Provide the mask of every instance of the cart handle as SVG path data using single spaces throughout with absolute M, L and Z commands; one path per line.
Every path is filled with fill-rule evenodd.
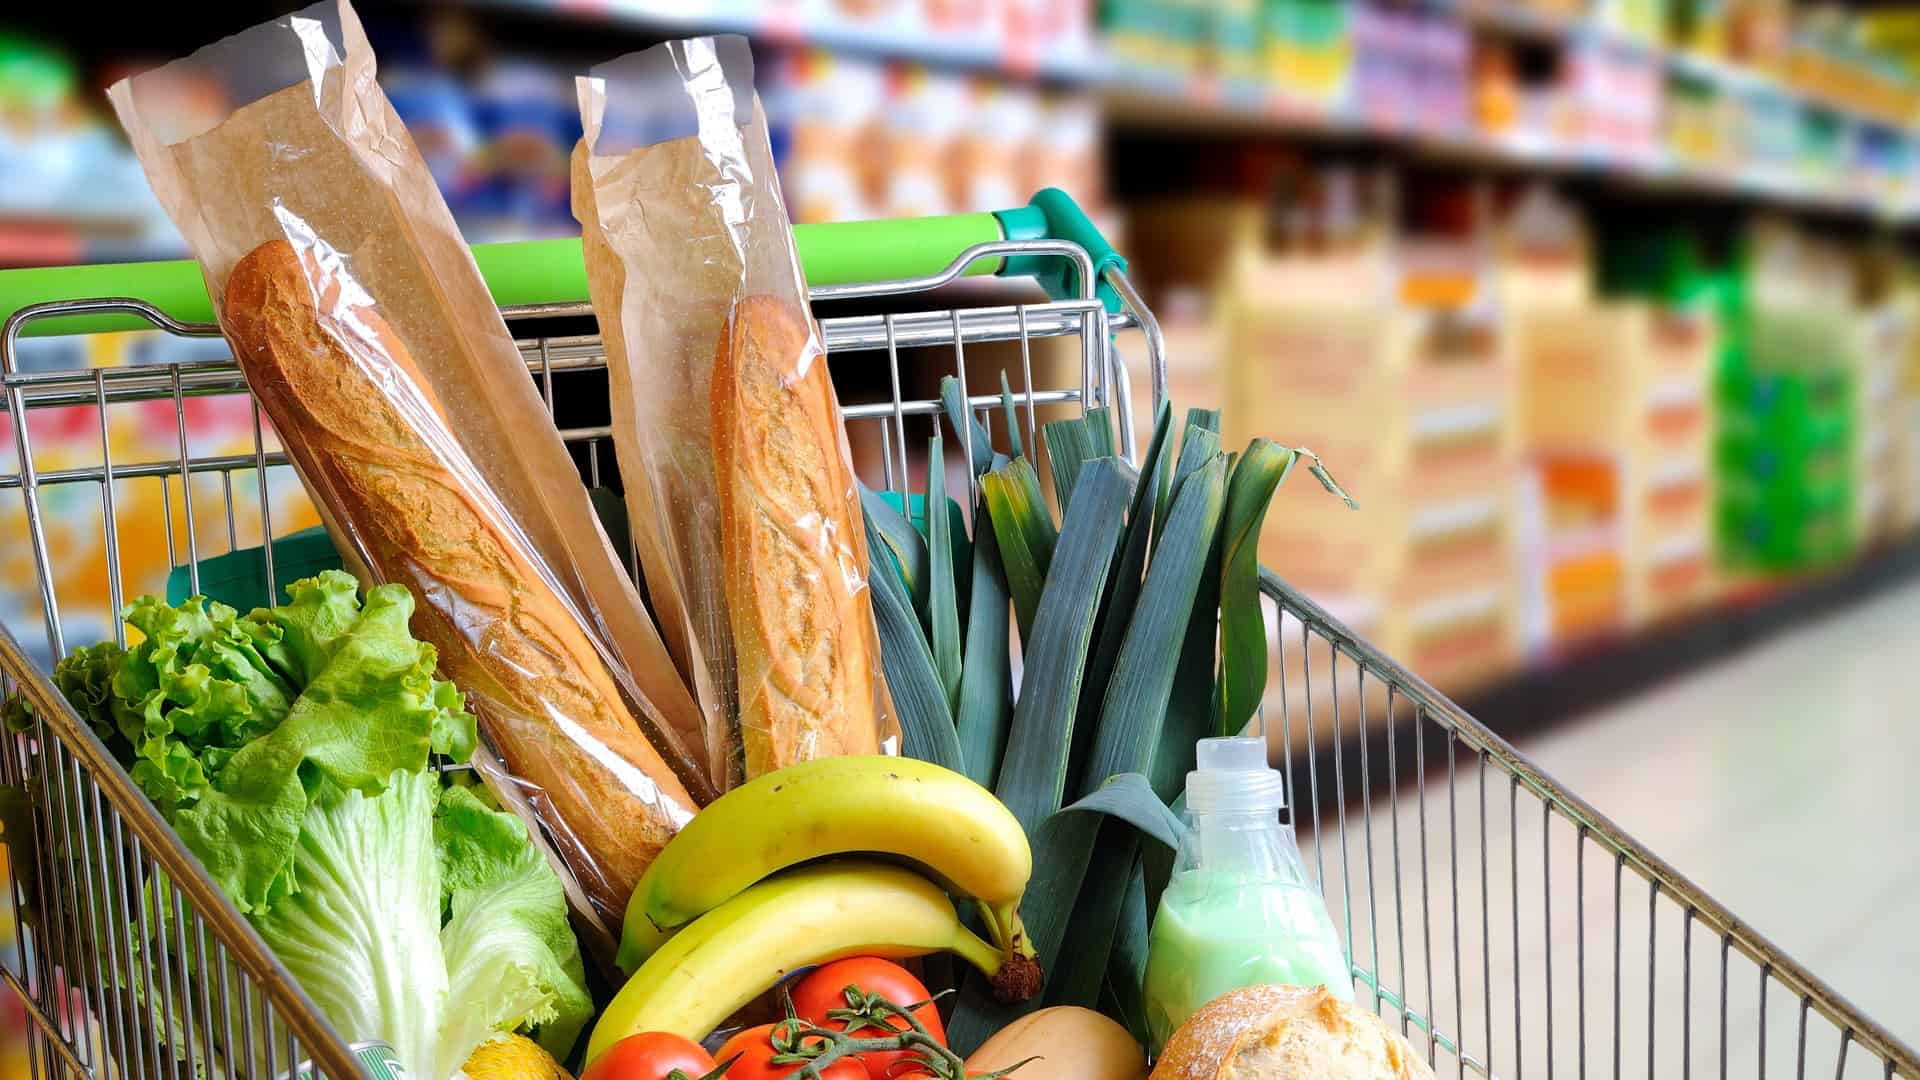
M 826 286 L 937 275 L 970 246 L 1006 240 L 1064 239 L 1085 248 L 1093 261 L 1099 295 L 1111 311 L 1120 311 L 1119 301 L 1106 279 L 1108 269 L 1124 270 L 1126 264 L 1069 196 L 1056 189 L 1045 189 L 1026 206 L 1006 211 L 795 226 L 795 240 L 809 285 Z M 181 323 L 212 323 L 216 319 L 197 264 L 193 259 L 116 264 L 0 270 L 0 323 L 24 307 L 52 301 L 114 297 L 140 298 Z M 473 244 L 472 253 L 498 307 L 582 303 L 589 298 L 579 238 Z M 1033 276 L 1056 300 L 1080 296 L 1076 270 L 1070 260 L 1019 254 L 1002 260 L 983 260 L 966 269 L 967 275 Z M 132 315 L 91 314 L 37 320 L 21 328 L 25 337 L 146 329 L 152 324 Z

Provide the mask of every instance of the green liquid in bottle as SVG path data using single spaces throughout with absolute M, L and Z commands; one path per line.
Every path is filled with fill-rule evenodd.
M 1232 990 L 1258 984 L 1325 985 L 1337 998 L 1352 1001 L 1352 974 L 1320 895 L 1309 884 L 1241 871 L 1197 869 L 1176 873 L 1164 895 L 1152 926 L 1144 990 L 1152 1051 L 1157 1055 L 1175 1029 L 1208 1001 Z

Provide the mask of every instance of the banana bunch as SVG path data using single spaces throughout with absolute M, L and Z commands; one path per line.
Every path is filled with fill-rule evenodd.
M 991 793 L 958 773 L 916 759 L 849 755 L 797 764 L 743 784 L 700 811 L 664 849 L 637 885 L 628 908 L 618 962 L 632 976 L 603 1014 L 591 1037 L 588 1060 L 629 1034 L 663 1030 L 697 1040 L 795 969 L 856 954 L 901 958 L 950 951 L 987 973 L 1000 997 L 1021 1001 L 1039 990 L 1040 974 L 1017 909 L 1032 869 L 1031 850 L 1019 822 Z M 984 939 L 963 924 L 949 893 L 972 898 L 988 937 Z

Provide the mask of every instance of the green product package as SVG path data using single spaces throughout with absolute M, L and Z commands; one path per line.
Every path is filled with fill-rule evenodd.
M 250 547 L 199 561 L 199 594 L 243 612 L 272 605 L 277 598 L 269 596 L 264 547 Z M 327 569 L 342 569 L 342 560 L 323 526 L 315 526 L 272 540 L 273 580 L 283 584 L 316 576 Z M 166 590 L 167 604 L 179 605 L 195 592 L 187 566 L 178 566 L 169 571 Z
M 352 1055 L 372 1080 L 409 1080 L 408 1075 L 398 1060 L 392 1047 L 382 1042 L 359 1043 L 351 1047 Z M 291 1080 L 318 1080 L 321 1074 L 309 1063 L 296 1068 Z

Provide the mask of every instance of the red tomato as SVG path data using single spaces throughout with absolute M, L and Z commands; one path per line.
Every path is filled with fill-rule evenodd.
M 849 1008 L 845 989 L 851 986 L 902 1007 L 919 1005 L 910 1012 L 944 1046 L 946 1038 L 940 1015 L 925 985 L 900 965 L 876 957 L 856 957 L 825 964 L 801 980 L 791 994 L 797 1016 L 819 1027 L 842 1027 L 844 1022 L 829 1019 L 829 1010 Z M 862 1056 L 871 1080 L 899 1080 L 927 1073 L 914 1059 L 920 1055 L 912 1051 L 866 1053 Z M 853 1034 L 863 1037 L 883 1037 L 888 1030 L 875 1024 Z M 905 1031 L 909 1026 L 903 1018 L 893 1018 L 888 1025 L 894 1031 Z
M 674 1034 L 662 1032 L 647 1032 L 623 1038 L 592 1061 L 589 1068 L 581 1074 L 580 1080 L 666 1080 L 671 1072 L 678 1069 L 691 1080 L 698 1080 L 714 1070 L 716 1061 L 697 1043 Z
M 723 1080 L 780 1080 L 797 1072 L 802 1066 L 795 1064 L 772 1064 L 771 1059 L 777 1052 L 771 1041 L 776 1024 L 767 1024 L 742 1030 L 727 1040 L 716 1056 L 718 1063 L 729 1064 Z M 837 1060 L 821 1071 L 825 1080 L 868 1080 L 868 1074 L 861 1061 L 856 1058 L 849 1057 Z

